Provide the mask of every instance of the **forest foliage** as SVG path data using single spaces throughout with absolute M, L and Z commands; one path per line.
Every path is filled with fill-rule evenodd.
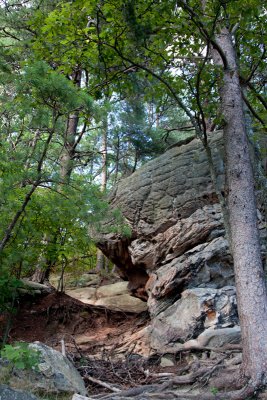
M 108 211 L 105 195 L 120 179 L 132 173 L 143 163 L 161 153 L 169 146 L 185 137 L 196 135 L 208 146 L 208 132 L 223 128 L 225 123 L 220 103 L 221 68 L 212 62 L 211 51 L 220 20 L 227 21 L 227 26 L 233 33 L 246 112 L 247 131 L 256 149 L 257 157 L 265 152 L 266 118 L 266 10 L 262 2 L 254 0 L 205 1 L 205 13 L 202 1 L 115 1 L 81 0 L 71 1 L 7 0 L 0 3 L 0 94 L 1 110 L 0 133 L 0 269 L 0 307 L 6 304 L 13 292 L 4 288 L 16 287 L 18 279 L 32 275 L 37 267 L 61 268 L 63 264 L 73 268 L 94 266 L 96 254 L 92 235 Z M 267 184 L 261 164 L 257 172 L 259 190 Z M 119 219 L 117 230 L 124 229 L 123 225 Z M 103 178 L 106 186 L 103 192 Z M 266 197 L 266 186 L 263 192 Z
M 55 34 L 64 35 L 64 30 L 75 33 L 76 28 L 70 29 L 75 17 L 56 17 L 57 10 L 62 10 L 71 5 L 48 1 L 46 5 L 36 2 L 16 3 L 11 1 L 1 5 L 1 64 L 0 69 L 1 127 L 1 159 L 0 163 L 1 221 L 0 227 L 1 288 L 6 287 L 6 278 L 15 288 L 16 279 L 33 274 L 37 264 L 50 262 L 56 267 L 64 261 L 76 268 L 81 265 L 87 269 L 95 265 L 95 250 L 90 232 L 96 230 L 102 216 L 107 213 L 107 205 L 100 187 L 100 177 L 103 167 L 101 162 L 103 151 L 107 153 L 106 166 L 109 189 L 120 178 L 133 172 L 138 165 L 164 150 L 167 144 L 162 143 L 163 129 L 153 120 L 154 116 L 150 108 L 157 109 L 152 100 L 146 100 L 140 87 L 146 83 L 138 78 L 134 79 L 134 95 L 124 94 L 122 89 L 111 88 L 106 84 L 102 89 L 103 75 L 88 63 L 81 65 L 76 47 L 72 54 L 61 49 L 65 55 L 59 55 L 48 38 Z M 71 147 L 70 165 L 71 176 L 67 184 L 62 177 L 62 154 Z M 71 139 L 73 143 L 68 142 L 67 126 L 69 116 L 75 112 L 79 118 L 79 123 Z M 82 83 L 76 86 L 73 76 L 78 69 L 82 71 Z M 61 19 L 59 31 L 51 30 L 52 18 Z M 107 136 L 107 149 L 100 148 L 103 134 Z M 49 35 L 45 40 L 50 50 L 39 44 L 44 34 Z M 99 53 L 89 55 L 94 64 L 99 62 Z M 60 47 L 67 45 L 63 37 L 59 43 Z M 81 23 L 77 7 L 75 19 Z M 4 304 L 5 291 L 1 289 Z M 120 229 L 121 223 L 118 219 L 118 227 L 113 229 Z M 96 85 L 101 88 L 92 90 Z

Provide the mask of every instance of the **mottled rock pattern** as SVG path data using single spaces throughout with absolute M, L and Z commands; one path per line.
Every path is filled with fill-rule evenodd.
M 165 231 L 166 227 L 174 225 L 181 218 L 185 218 L 191 215 L 193 212 L 207 204 L 217 202 L 210 176 L 208 164 L 205 151 L 199 140 L 196 139 L 188 144 L 180 147 L 174 147 L 156 159 L 149 162 L 142 168 L 128 178 L 121 181 L 111 200 L 113 206 L 119 205 L 128 221 L 138 235 L 147 236 Z M 216 135 L 211 140 L 211 147 L 213 151 L 214 160 L 218 175 L 218 180 L 222 181 L 223 175 L 222 150 L 221 135 Z
M 212 328 L 212 329 L 223 330 L 222 328 L 234 327 L 238 322 L 237 314 L 236 295 L 235 288 L 229 286 L 221 289 L 203 288 L 186 289 L 182 294 L 182 297 L 172 305 L 155 317 L 153 319 L 151 324 L 152 328 L 151 337 L 151 347 L 156 349 L 159 348 L 167 350 L 169 343 L 184 343 L 191 339 L 195 339 L 207 329 Z
M 104 233 L 97 244 L 109 258 L 117 265 L 120 275 L 129 281 L 128 287 L 136 297 L 146 294 L 149 313 L 152 318 L 151 325 L 140 333 L 138 345 L 142 352 L 142 340 L 146 343 L 145 352 L 150 346 L 150 352 L 168 352 L 185 346 L 191 341 L 192 346 L 196 345 L 199 336 L 201 343 L 212 343 L 215 347 L 230 340 L 239 340 L 240 336 L 237 314 L 232 261 L 226 239 L 221 209 L 210 175 L 208 161 L 204 147 L 199 140 L 195 139 L 187 144 L 172 148 L 156 159 L 149 162 L 132 175 L 120 182 L 110 199 L 112 208 L 119 208 L 132 233 L 131 237 L 126 238 L 116 234 Z M 216 170 L 218 186 L 223 194 L 224 175 L 223 170 L 223 146 L 221 132 L 214 132 L 209 139 L 213 161 Z M 107 226 L 113 221 L 106 221 Z
M 172 148 L 156 159 L 149 162 L 129 177 L 121 181 L 111 197 L 110 202 L 113 208 L 119 208 L 132 231 L 132 236 L 128 238 L 108 233 L 102 235 L 98 245 L 103 251 L 117 266 L 122 277 L 129 280 L 129 289 L 136 295 L 140 297 L 141 289 L 146 287 L 146 294 L 149 298 L 149 308 L 152 315 L 164 308 L 163 299 L 167 301 L 166 306 L 170 303 L 174 302 L 184 289 L 194 286 L 197 280 L 197 286 L 202 285 L 208 286 L 212 280 L 212 287 L 221 287 L 227 284 L 233 285 L 233 275 L 230 257 L 226 240 L 215 242 L 206 250 L 211 241 L 224 237 L 224 230 L 220 206 L 210 176 L 208 163 L 205 150 L 197 138 L 187 144 Z M 219 186 L 223 186 L 224 174 L 223 176 L 222 135 L 217 132 L 211 136 L 210 143 Z M 160 303 L 158 311 L 154 301 Z M 169 278 L 162 282 L 166 275 L 166 270 Z M 155 283 L 157 288 L 152 290 Z M 187 253 L 192 250 L 192 255 Z
M 15 389 L 22 388 L 27 391 L 34 392 L 43 391 L 47 394 L 51 394 L 66 393 L 79 393 L 85 396 L 87 392 L 82 379 L 78 372 L 69 360 L 59 352 L 39 342 L 34 342 L 28 346 L 39 352 L 39 357 L 38 370 L 23 370 L 13 369 L 13 373 L 9 379 L 9 386 Z
M 9 387 L 5 385 L 0 385 L 0 399 L 3 400 L 38 400 L 37 397 L 32 394 L 25 392 L 17 390 L 12 389 Z

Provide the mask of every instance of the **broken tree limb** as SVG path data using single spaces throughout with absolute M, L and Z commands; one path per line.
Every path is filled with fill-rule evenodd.
M 121 390 L 115 387 L 108 383 L 92 377 L 87 375 L 83 378 L 85 378 L 92 382 L 97 384 L 110 390 L 114 392 L 121 392 Z
M 90 400 L 90 398 L 88 397 L 83 396 L 78 394 L 74 394 L 72 398 L 72 400 Z

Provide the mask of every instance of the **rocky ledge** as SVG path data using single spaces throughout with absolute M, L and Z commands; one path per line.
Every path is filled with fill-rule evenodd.
M 128 282 L 128 287 L 134 296 L 147 299 L 148 308 L 152 321 L 150 327 L 146 328 L 144 334 L 149 340 L 150 349 L 159 352 L 171 352 L 182 346 L 222 345 L 228 342 L 237 342 L 240 337 L 235 294 L 233 265 L 225 233 L 220 205 L 211 178 L 205 149 L 197 138 L 189 143 L 172 148 L 156 159 L 149 162 L 132 175 L 120 182 L 110 197 L 111 208 L 120 210 L 131 232 L 131 237 L 110 233 L 109 227 L 114 221 L 106 221 L 103 225 L 103 232 L 98 242 L 98 246 L 103 252 L 117 267 L 120 276 Z M 210 138 L 210 145 L 217 178 L 217 184 L 223 196 L 224 172 L 222 136 L 220 132 L 214 132 Z

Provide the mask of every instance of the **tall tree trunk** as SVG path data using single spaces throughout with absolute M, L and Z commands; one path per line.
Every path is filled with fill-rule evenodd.
M 63 185 L 68 185 L 70 181 L 71 174 L 73 169 L 73 158 L 75 154 L 75 147 L 77 131 L 79 119 L 79 111 L 74 112 L 69 114 L 67 119 L 66 128 L 64 134 L 64 141 L 62 150 L 59 161 L 60 165 L 60 173 L 59 171 L 61 181 L 60 185 L 59 190 L 63 190 Z M 32 275 L 30 279 L 35 282 L 42 283 L 49 283 L 49 279 L 50 273 L 56 261 L 55 259 L 51 260 L 46 254 L 41 254 L 38 261 L 34 274 Z M 72 74 L 72 78 L 75 85 L 79 87 L 81 86 L 81 80 L 82 72 L 83 71 L 79 70 Z M 57 239 L 57 235 L 52 239 L 49 234 L 44 234 L 43 241 L 48 244 L 52 242 L 56 243 Z
M 114 184 L 117 184 L 118 180 L 119 173 L 119 169 L 120 153 L 120 141 L 119 132 L 117 135 L 117 142 L 115 148 L 116 148 L 115 157 L 115 171 Z
M 256 387 L 267 379 L 267 295 L 261 255 L 259 233 L 257 223 L 256 203 L 254 192 L 254 181 L 245 126 L 245 119 L 242 96 L 235 51 L 230 32 L 224 27 L 216 37 L 216 41 L 224 53 L 227 61 L 223 71 L 223 80 L 221 90 L 222 111 L 225 123 L 224 132 L 226 163 L 227 204 L 230 218 L 231 244 L 234 263 L 239 317 L 242 332 L 243 352 L 243 373 L 246 378 L 251 379 L 251 386 Z M 222 64 L 217 51 L 214 57 L 215 63 Z
M 107 181 L 107 135 L 108 125 L 107 114 L 104 118 L 102 131 L 102 135 L 101 140 L 102 138 L 101 148 L 100 153 L 101 151 L 101 190 L 103 193 L 106 189 Z M 105 270 L 105 257 L 101 250 L 97 249 L 96 270 L 100 272 L 101 271 Z
M 53 260 L 51 256 L 48 259 L 46 252 L 47 254 L 47 250 L 44 248 L 41 252 L 38 259 L 37 265 L 33 274 L 30 278 L 31 281 L 36 282 L 42 284 L 50 285 L 49 281 L 50 273 L 55 264 L 56 260 L 55 259 Z M 49 242 L 51 239 L 47 233 L 45 233 L 43 237 L 43 243 L 44 247 L 48 247 L 49 246 Z M 55 244 L 57 239 L 57 235 L 55 235 L 51 242 Z
M 45 261 L 45 266 L 42 266 L 41 261 L 43 260 L 39 260 L 38 265 L 35 270 L 33 275 L 31 276 L 30 280 L 33 282 L 35 282 L 47 285 L 48 286 L 52 286 L 49 281 L 49 279 L 50 273 L 55 264 L 51 261 L 47 261 L 45 258 L 44 263 Z
M 75 147 L 77 131 L 79 120 L 79 113 L 80 112 L 76 111 L 68 115 L 67 124 L 64 136 L 64 142 L 61 156 L 60 157 L 60 177 L 63 184 L 68 184 L 70 180 L 71 175 L 73 168 L 73 158 L 75 154 Z M 80 88 L 81 84 L 82 70 L 79 70 L 71 76 L 76 86 Z
M 60 157 L 60 177 L 63 184 L 68 184 L 70 180 L 71 175 L 73 168 L 73 158 L 75 151 L 74 147 L 75 143 L 75 137 L 77 133 L 77 130 L 79 118 L 79 112 L 74 112 L 68 116 L 67 125 L 65 134 L 64 139 L 64 143 L 61 156 Z

